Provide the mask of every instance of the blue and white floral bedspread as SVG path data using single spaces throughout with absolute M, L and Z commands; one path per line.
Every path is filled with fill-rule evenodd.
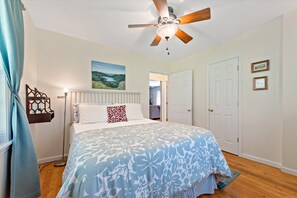
M 63 185 L 57 197 L 72 197 L 77 198 L 86 197 L 90 198 L 97 197 L 172 197 L 188 189 L 196 182 L 213 174 L 225 177 L 231 175 L 230 170 L 224 157 L 212 133 L 205 129 L 174 123 L 153 123 L 149 124 L 111 128 L 100 130 L 94 130 L 77 134 L 71 146 L 67 165 L 63 174 Z

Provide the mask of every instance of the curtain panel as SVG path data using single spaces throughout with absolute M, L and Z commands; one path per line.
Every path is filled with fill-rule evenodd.
M 10 197 L 15 198 L 19 197 L 26 198 L 37 198 L 40 194 L 40 188 L 38 166 L 35 152 L 30 132 L 29 124 L 27 119 L 26 114 L 21 102 L 19 95 L 20 82 L 23 74 L 24 50 L 24 28 L 22 12 L 23 5 L 20 0 L 0 0 L 0 60 L 5 72 L 8 86 L 11 94 L 10 101 L 10 108 L 9 125 L 8 129 L 10 133 L 10 137 L 12 141 L 11 161 L 10 174 Z

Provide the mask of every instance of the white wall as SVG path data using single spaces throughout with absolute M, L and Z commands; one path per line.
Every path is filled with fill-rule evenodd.
M 51 32 L 45 30 L 37 29 L 37 38 L 38 60 L 37 74 L 38 78 L 38 89 L 45 92 L 51 98 L 52 104 L 52 108 L 55 112 L 55 118 L 49 123 L 38 124 L 38 139 L 36 142 L 38 149 L 38 156 L 39 160 L 48 160 L 55 159 L 51 157 L 60 155 L 62 148 L 63 114 L 63 100 L 56 97 L 63 94 L 63 87 L 67 87 L 71 89 L 91 89 L 91 60 L 95 60 L 110 63 L 120 64 L 126 66 L 126 90 L 133 92 L 141 92 L 141 101 L 143 108 L 144 115 L 148 116 L 149 89 L 148 85 L 149 81 L 149 72 L 167 73 L 167 62 L 153 58 L 122 50 L 108 47 L 90 42 Z
M 297 84 L 297 67 L 296 63 L 297 51 L 297 28 L 296 24 L 297 16 L 297 11 L 284 15 L 283 30 L 283 81 L 282 83 L 283 93 L 283 154 L 282 161 L 283 159 L 283 170 L 287 172 L 292 173 L 297 175 L 297 153 L 296 155 L 297 147 Z
M 61 152 L 63 121 L 63 100 L 59 100 L 55 97 L 63 94 L 63 86 L 72 89 L 91 89 L 91 72 L 90 61 L 95 60 L 125 65 L 127 72 L 127 91 L 138 91 L 142 93 L 142 101 L 144 113 L 148 116 L 148 73 L 153 72 L 167 74 L 190 69 L 194 71 L 193 115 L 194 125 L 207 127 L 207 65 L 213 63 L 236 56 L 240 57 L 240 84 L 241 131 L 242 135 L 241 139 L 242 151 L 243 156 L 267 163 L 276 166 L 283 164 L 285 171 L 293 173 L 297 170 L 296 149 L 296 124 L 297 112 L 295 102 L 297 98 L 296 91 L 296 68 L 295 64 L 297 37 L 297 29 L 294 22 L 297 18 L 297 13 L 293 12 L 259 28 L 207 50 L 193 55 L 181 60 L 172 62 L 166 62 L 150 57 L 140 55 L 130 52 L 112 48 L 35 28 L 31 22 L 27 22 L 27 34 L 26 41 L 32 45 L 26 47 L 25 68 L 23 83 L 28 83 L 32 86 L 36 85 L 42 91 L 46 92 L 52 98 L 52 107 L 55 111 L 55 117 L 51 123 L 47 123 L 31 125 L 33 139 L 39 160 L 54 160 Z M 252 91 L 252 84 L 253 77 L 261 76 L 266 74 L 269 78 L 269 89 L 265 91 Z M 269 59 L 271 64 L 270 71 L 252 74 L 250 70 L 250 63 L 265 59 Z
M 282 19 L 280 18 L 255 30 L 205 51 L 175 62 L 172 62 L 169 68 L 170 73 L 191 69 L 194 71 L 193 101 L 193 115 L 194 125 L 198 126 L 207 127 L 207 66 L 212 63 L 231 58 L 236 56 L 240 56 L 240 94 L 241 99 L 240 103 L 241 109 L 242 153 L 249 156 L 253 156 L 271 161 L 276 165 L 280 164 L 282 160 L 282 140 L 280 96 L 281 68 L 281 51 Z M 269 79 L 269 89 L 265 91 L 253 91 L 252 87 L 253 77 L 261 76 L 266 74 Z M 270 59 L 271 67 L 270 71 L 252 74 L 250 67 L 252 62 Z

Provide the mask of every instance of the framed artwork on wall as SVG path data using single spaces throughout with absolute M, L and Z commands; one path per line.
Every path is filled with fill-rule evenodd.
M 253 90 L 267 90 L 268 88 L 268 78 L 267 76 L 264 76 L 260 77 L 255 77 L 253 80 Z
M 126 88 L 126 71 L 125 66 L 107 63 L 96 61 L 91 61 L 92 71 L 92 88 L 95 89 L 104 89 L 121 90 L 125 90 Z
M 252 73 L 264 71 L 268 71 L 269 69 L 270 64 L 269 66 L 269 60 L 265 60 L 263 61 L 256 62 L 251 64 L 251 71 Z

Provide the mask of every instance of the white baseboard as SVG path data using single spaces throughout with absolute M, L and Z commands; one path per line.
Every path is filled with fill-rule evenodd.
M 282 168 L 281 166 L 281 171 L 283 172 L 297 176 L 297 170 L 296 170 L 289 168 L 283 166 Z
M 242 154 L 242 157 L 250 160 L 265 164 L 270 166 L 275 167 L 279 169 L 281 169 L 282 165 L 282 164 L 269 160 L 262 158 L 246 154 Z
M 41 158 L 37 160 L 38 162 L 38 164 L 46 163 L 51 162 L 58 160 L 60 160 L 62 157 L 62 155 L 57 155 L 59 156 L 53 156 L 45 158 Z M 65 154 L 65 157 L 69 156 L 67 155 L 69 154 Z

